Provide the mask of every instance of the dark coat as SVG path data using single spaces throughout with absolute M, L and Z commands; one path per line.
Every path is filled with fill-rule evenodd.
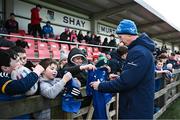
M 119 107 L 119 118 L 122 119 L 152 119 L 153 117 L 154 95 L 154 74 L 155 69 L 152 52 L 153 52 L 155 47 L 153 41 L 145 34 L 143 34 L 140 36 L 128 46 L 128 54 L 126 62 L 123 68 L 123 71 L 118 79 L 113 81 L 105 82 L 99 84 L 98 90 L 104 92 L 116 92 L 120 93 Z
M 86 84 L 87 77 L 87 73 L 84 71 L 80 70 L 80 65 L 76 65 L 72 62 L 72 58 L 76 56 L 82 56 L 83 58 L 83 62 L 84 60 L 83 64 L 87 64 L 88 61 L 87 60 L 85 56 L 80 49 L 76 48 L 73 48 L 70 52 L 68 56 L 68 63 L 64 66 L 63 71 L 67 71 L 71 72 L 72 76 L 77 78 L 81 83 L 81 86 L 85 86 Z

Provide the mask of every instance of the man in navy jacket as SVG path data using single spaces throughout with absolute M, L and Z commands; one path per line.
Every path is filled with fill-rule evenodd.
M 120 22 L 120 23 L 117 28 L 116 32 L 125 45 L 128 46 L 128 53 L 127 58 L 125 64 L 123 68 L 123 71 L 120 76 L 119 76 L 114 80 L 109 81 L 100 83 L 99 81 L 93 82 L 91 84 L 92 87 L 97 90 L 102 92 L 106 92 L 119 93 L 120 95 L 119 106 L 119 118 L 122 119 L 151 119 L 153 118 L 154 94 L 154 65 L 153 56 L 152 54 L 155 48 L 154 42 L 144 33 L 140 35 L 138 35 L 137 29 L 135 24 L 134 22 L 130 20 L 125 19 Z

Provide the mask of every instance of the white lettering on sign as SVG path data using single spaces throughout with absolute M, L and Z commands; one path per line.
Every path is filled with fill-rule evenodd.
M 72 17 L 64 16 L 63 18 L 63 22 L 69 24 L 74 25 L 78 27 L 85 27 L 85 23 L 87 23 L 85 21 L 73 18 Z
M 98 24 L 98 32 L 102 34 L 108 35 L 115 34 L 116 29 L 111 27 L 106 26 L 104 25 Z
M 86 30 L 90 30 L 90 21 L 83 19 L 71 16 L 63 14 L 61 14 L 60 23 L 61 24 L 68 27 L 78 28 Z

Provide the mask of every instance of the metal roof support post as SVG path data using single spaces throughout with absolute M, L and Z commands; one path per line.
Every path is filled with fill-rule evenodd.
M 175 52 L 174 45 L 174 43 L 172 43 L 172 52 Z
M 10 13 L 13 13 L 14 11 L 14 0 L 6 0 L 4 1 L 5 3 L 5 18 L 6 20 L 9 19 Z
M 97 32 L 97 25 L 98 27 L 97 23 L 98 25 L 98 20 L 92 19 L 91 22 L 91 30 L 92 34 L 97 34 L 98 30 Z

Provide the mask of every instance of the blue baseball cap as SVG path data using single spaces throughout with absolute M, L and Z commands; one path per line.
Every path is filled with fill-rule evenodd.
M 118 25 L 116 30 L 116 34 L 124 34 L 133 35 L 137 35 L 138 33 L 136 25 L 134 22 L 134 21 L 126 19 L 122 19 L 124 20 L 120 21 L 119 25 Z

